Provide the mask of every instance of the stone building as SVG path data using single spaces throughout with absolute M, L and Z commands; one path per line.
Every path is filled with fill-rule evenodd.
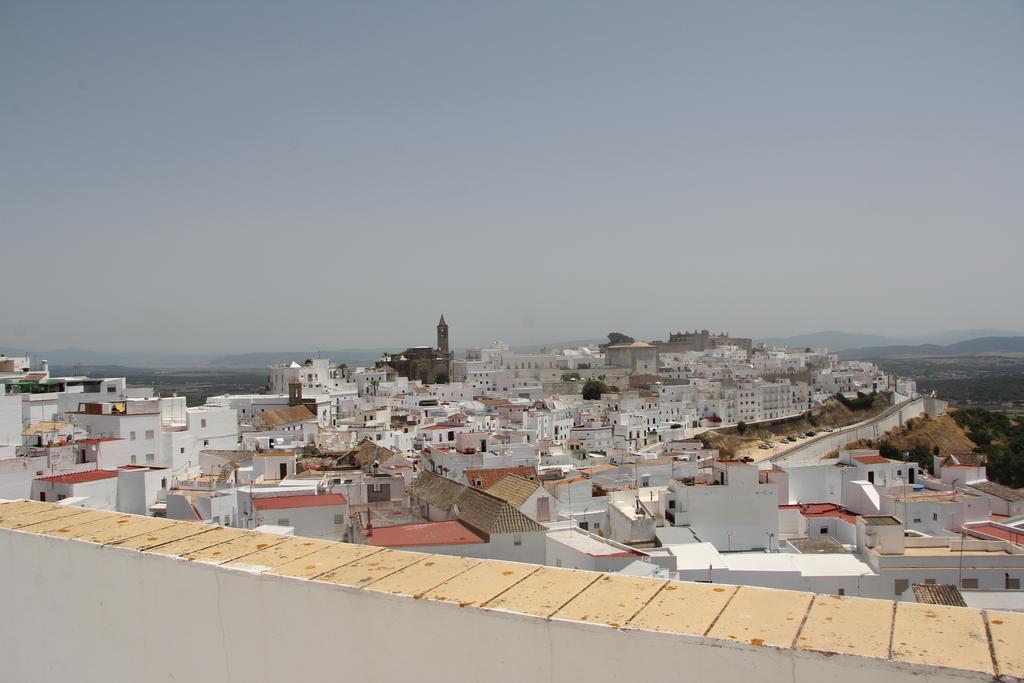
M 680 353 L 690 351 L 704 351 L 722 346 L 735 346 L 748 351 L 752 349 L 752 338 L 734 338 L 725 333 L 713 334 L 706 330 L 670 333 L 668 342 L 656 341 L 650 342 L 658 347 L 658 353 Z
M 426 384 L 447 383 L 451 378 L 453 355 L 449 346 L 449 328 L 442 314 L 436 329 L 436 348 L 421 346 L 410 347 L 400 353 L 386 355 L 378 364 L 378 366 L 386 365 L 393 369 L 399 376 L 421 381 Z

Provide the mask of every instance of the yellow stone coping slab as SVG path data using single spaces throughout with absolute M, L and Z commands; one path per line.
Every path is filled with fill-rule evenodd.
M 445 555 L 432 555 L 421 561 L 416 562 L 368 585 L 368 590 L 415 596 L 419 596 L 470 569 L 482 561 L 476 559 Z
M 55 518 L 51 517 L 45 520 L 21 526 L 17 529 L 24 532 L 56 536 L 68 535 L 77 526 L 97 521 L 112 521 L 109 516 L 112 513 L 96 510 L 81 509 L 80 514 L 66 515 Z
M 230 528 L 206 525 L 204 530 L 197 534 L 188 536 L 151 548 L 145 551 L 149 553 L 172 556 L 183 556 L 201 551 L 212 546 L 242 537 L 251 532 Z
M 799 649 L 882 658 L 888 658 L 894 615 L 893 602 L 882 600 L 826 595 L 815 595 L 797 643 Z
M 994 655 L 999 675 L 1008 675 L 1024 679 L 1024 613 L 1014 612 L 1006 612 L 990 610 L 986 612 L 986 616 Z
M 318 551 L 335 546 L 336 542 L 302 537 L 288 537 L 284 542 L 226 562 L 224 566 L 237 568 L 260 572 L 284 565 L 295 560 L 308 556 Z
M 590 585 L 600 578 L 601 574 L 572 569 L 542 567 L 485 604 L 485 608 L 499 609 L 548 618 Z
M 419 553 L 385 549 L 336 568 L 315 579 L 323 582 L 353 587 L 363 587 L 390 575 L 410 565 L 427 560 L 433 556 Z
M 496 560 L 487 560 L 475 565 L 466 571 L 448 580 L 425 593 L 424 598 L 440 601 L 452 601 L 463 607 L 482 604 L 494 598 L 539 569 L 538 565 Z
M 51 504 L 28 500 L 20 500 L 0 503 L 0 526 L 7 528 L 12 528 L 3 522 L 9 519 L 27 514 L 32 514 L 48 510 L 66 508 L 66 506 L 59 506 L 55 504 Z
M 704 636 L 738 590 L 736 586 L 725 586 L 697 583 L 679 583 L 673 582 L 666 586 L 629 622 L 628 627 L 633 629 L 659 631 L 694 636 Z
M 211 526 L 194 522 L 175 521 L 173 525 L 156 529 L 133 537 L 121 540 L 111 541 L 110 545 L 125 549 L 146 551 L 186 538 L 196 536 L 209 530 Z
M 661 590 L 668 584 L 668 580 L 658 580 L 608 574 L 604 574 L 596 581 L 592 583 L 555 613 L 552 618 L 603 624 L 615 628 L 619 628 L 631 619 Z
M 993 674 L 993 664 L 985 622 L 981 611 L 967 608 L 928 604 L 901 602 L 896 605 L 892 639 L 892 659 L 917 664 L 925 664 L 977 671 Z
M 709 637 L 755 644 L 789 648 L 793 645 L 812 601 L 812 594 L 790 591 L 741 586 L 707 634 Z
M 264 533 L 29 501 L 0 502 L 0 529 L 10 534 L 40 535 L 156 555 L 180 556 L 225 567 L 455 604 L 630 630 L 645 630 L 804 651 L 892 660 L 906 664 L 954 669 L 992 676 L 1024 678 L 1024 614 L 824 595 L 752 587 L 666 581 L 502 561 L 427 554 Z
M 283 535 L 249 532 L 243 535 L 209 547 L 182 555 L 186 560 L 214 564 L 222 564 L 278 545 L 286 541 Z
M 16 514 L 0 522 L 0 528 L 18 529 L 45 521 L 79 515 L 92 511 L 87 508 L 53 505 L 33 511 L 24 511 L 20 514 Z
M 311 580 L 332 570 L 373 554 L 381 552 L 381 548 L 359 545 L 335 543 L 332 546 L 273 568 L 267 572 L 269 574 Z

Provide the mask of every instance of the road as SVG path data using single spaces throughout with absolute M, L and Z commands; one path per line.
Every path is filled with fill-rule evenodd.
M 822 455 L 820 444 L 828 441 L 828 451 L 836 450 L 862 438 L 879 438 L 886 430 L 874 429 L 868 437 L 862 430 L 876 426 L 910 407 L 916 402 L 920 402 L 920 412 L 904 415 L 904 420 L 914 417 L 925 411 L 923 399 L 919 398 L 909 400 L 892 406 L 881 413 L 864 421 L 838 429 L 830 433 L 822 433 L 793 446 L 786 451 L 769 459 L 780 466 L 796 466 L 817 464 L 821 461 Z

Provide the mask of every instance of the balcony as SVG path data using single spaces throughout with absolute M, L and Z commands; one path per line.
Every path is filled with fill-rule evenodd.
M 759 682 L 898 680 L 915 681 L 1016 680 L 1024 675 L 1024 615 L 1020 614 L 709 584 L 672 582 L 506 562 L 407 552 L 26 501 L 0 503 L 0 599 L 5 608 L 0 633 L 6 651 L 0 669 L 8 681 L 90 681 L 185 680 L 267 682 L 280 680 L 465 681 L 630 681 L 641 670 L 673 680 L 732 681 L 755 676 Z M 182 599 L 201 609 L 181 609 Z M 385 644 L 402 656 L 386 656 Z

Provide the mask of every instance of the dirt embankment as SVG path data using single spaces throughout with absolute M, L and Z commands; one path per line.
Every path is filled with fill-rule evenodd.
M 951 416 L 943 415 L 935 418 L 924 417 L 911 420 L 902 428 L 892 430 L 885 435 L 884 439 L 900 450 L 910 450 L 917 446 L 922 445 L 930 449 L 938 446 L 943 454 L 963 452 L 971 452 L 977 446 L 970 439 L 967 434 Z
M 878 394 L 868 408 L 860 410 L 853 410 L 835 400 L 829 400 L 815 415 L 768 426 L 756 425 L 748 425 L 742 435 L 734 427 L 707 433 L 712 448 L 718 448 L 725 459 L 749 455 L 760 460 L 782 451 L 793 444 L 782 445 L 780 440 L 788 436 L 796 437 L 809 431 L 821 431 L 825 428 L 839 429 L 868 419 L 892 406 L 888 394 Z M 758 449 L 758 445 L 766 442 L 776 444 L 777 449 L 773 451 Z
M 976 445 L 968 436 L 966 431 L 949 415 L 943 415 L 935 418 L 924 416 L 910 420 L 902 427 L 891 430 L 883 435 L 880 440 L 886 442 L 898 450 L 906 452 L 912 451 L 915 447 L 922 446 L 931 452 L 937 445 L 942 454 L 972 452 Z M 843 450 L 878 448 L 878 444 L 863 439 L 846 445 Z M 838 451 L 834 451 L 825 458 L 838 458 Z

